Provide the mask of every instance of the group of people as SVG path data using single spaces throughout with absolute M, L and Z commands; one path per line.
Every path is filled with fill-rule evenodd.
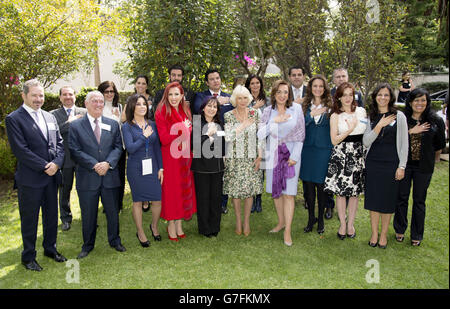
M 423 239 L 426 194 L 433 173 L 435 152 L 445 147 L 445 124 L 432 112 L 429 92 L 420 88 L 412 90 L 408 96 L 404 113 L 395 108 L 395 94 L 389 84 L 381 83 L 374 90 L 366 112 L 361 95 L 348 80 L 347 70 L 341 67 L 333 72 L 334 89 L 330 89 L 325 76 L 315 75 L 304 85 L 304 69 L 297 65 L 289 69 L 289 82 L 281 79 L 273 83 L 269 97 L 265 95 L 263 81 L 259 76 L 250 75 L 243 85 L 236 85 L 231 95 L 221 91 L 221 78 L 218 70 L 210 69 L 205 73 L 206 91 L 195 94 L 182 86 L 183 67 L 176 65 L 169 69 L 169 84 L 158 92 L 152 102 L 147 91 L 148 79 L 144 75 L 136 78 L 135 91 L 123 107 L 119 102 L 119 94 L 113 82 L 105 81 L 85 97 L 85 108 L 75 107 L 75 91 L 69 85 L 60 89 L 62 107 L 49 113 L 41 109 L 44 102 L 44 89 L 36 79 L 24 83 L 22 96 L 24 104 L 5 119 L 10 146 L 18 161 L 15 182 L 17 186 L 23 243 L 22 262 L 27 270 L 43 270 L 36 260 L 35 244 L 39 211 L 42 206 L 44 233 L 44 255 L 60 262 L 67 260 L 56 248 L 58 213 L 58 187 L 60 215 L 63 231 L 71 227 L 70 194 L 75 174 L 82 221 L 83 244 L 78 259 L 84 258 L 94 249 L 97 226 L 98 202 L 101 197 L 107 220 L 108 243 L 119 252 L 126 251 L 119 234 L 119 212 L 122 207 L 126 177 L 131 189 L 133 218 L 136 225 L 136 236 L 142 248 L 150 246 L 142 221 L 143 213 L 151 209 L 152 219 L 149 229 L 155 241 L 162 241 L 158 226 L 159 218 L 166 219 L 168 239 L 175 242 L 187 237 L 183 230 L 182 221 L 197 215 L 198 232 L 208 238 L 217 236 L 220 231 L 221 215 L 227 212 L 228 198 L 232 200 L 236 218 L 235 234 L 250 236 L 250 213 L 262 211 L 261 198 L 264 188 L 272 197 L 277 215 L 277 224 L 269 233 L 283 232 L 284 245 L 292 246 L 292 225 L 299 178 L 303 183 L 303 192 L 309 215 L 305 233 L 311 232 L 317 222 L 317 233 L 325 233 L 324 219 L 331 216 L 335 196 L 340 225 L 336 236 L 342 240 L 356 237 L 355 222 L 359 195 L 364 194 L 364 207 L 369 210 L 372 234 L 368 244 L 373 247 L 387 248 L 387 231 L 393 214 L 397 242 L 402 242 L 408 225 L 407 214 L 410 189 L 413 182 L 413 213 L 411 221 L 411 243 L 417 247 Z M 315 210 L 316 198 L 318 206 L 317 217 Z M 381 219 L 381 233 L 377 230 Z

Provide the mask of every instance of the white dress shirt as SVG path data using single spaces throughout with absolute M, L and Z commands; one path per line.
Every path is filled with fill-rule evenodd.
M 24 103 L 22 106 L 28 112 L 32 118 L 36 123 L 39 127 L 42 133 L 46 140 L 47 140 L 47 125 L 43 116 L 40 108 L 36 111 Z M 36 121 L 34 114 L 34 112 L 37 112 L 38 121 Z
M 95 122 L 94 122 L 96 118 L 93 117 L 87 113 L 87 116 L 92 128 L 93 132 L 95 132 L 95 128 L 96 126 Z M 102 121 L 102 117 L 98 117 L 97 120 L 98 118 L 98 124 L 100 128 L 100 135 L 101 137 L 101 133 L 102 129 L 101 127 Z M 95 136 L 95 133 L 94 134 Z

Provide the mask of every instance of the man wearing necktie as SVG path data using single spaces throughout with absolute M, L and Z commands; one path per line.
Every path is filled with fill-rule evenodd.
M 8 138 L 11 149 L 17 159 L 17 167 L 15 175 L 15 186 L 18 190 L 18 198 L 22 238 L 23 242 L 22 263 L 27 270 L 41 271 L 42 267 L 37 263 L 35 247 L 36 242 L 40 208 L 42 208 L 43 239 L 44 255 L 53 259 L 57 262 L 63 262 L 67 260 L 56 249 L 58 214 L 57 189 L 62 180 L 60 169 L 64 159 L 64 147 L 55 116 L 41 109 L 44 102 L 44 90 L 39 81 L 34 79 L 24 82 L 22 96 L 24 103 L 20 108 L 8 115 L 5 120 Z
M 303 98 L 305 97 L 306 93 L 306 86 L 303 85 L 304 81 L 305 74 L 304 73 L 304 69 L 300 66 L 294 66 L 290 68 L 289 69 L 288 76 L 293 91 L 294 97 L 294 102 L 300 104 L 304 103 L 303 102 Z
M 101 198 L 107 221 L 107 232 L 109 245 L 120 252 L 126 251 L 121 242 L 119 234 L 118 193 L 121 182 L 117 165 L 123 151 L 119 125 L 116 120 L 102 116 L 104 105 L 104 97 L 100 91 L 92 91 L 87 94 L 85 101 L 87 112 L 85 116 L 72 122 L 69 128 L 69 148 L 72 158 L 77 165 L 75 169 L 76 179 L 76 187 L 78 194 L 82 220 L 83 245 L 82 250 L 78 256 L 79 259 L 86 257 L 94 248 L 97 228 L 97 218 L 99 198 Z
M 73 88 L 69 86 L 63 86 L 59 92 L 60 96 L 59 97 L 63 106 L 50 112 L 56 117 L 63 140 L 65 155 L 62 171 L 63 182 L 59 187 L 59 203 L 60 217 L 62 224 L 62 230 L 66 231 L 70 229 L 72 220 L 72 215 L 70 207 L 70 195 L 73 185 L 75 169 L 75 162 L 72 160 L 68 146 L 68 139 L 70 123 L 86 114 L 86 109 L 75 105 L 76 96 Z

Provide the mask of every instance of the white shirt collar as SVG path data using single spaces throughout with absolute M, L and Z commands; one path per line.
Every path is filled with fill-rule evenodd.
M 33 112 L 37 111 L 39 116 L 41 114 L 41 110 L 40 108 L 37 110 L 35 110 L 30 107 L 24 103 L 22 104 L 24 105 L 22 105 L 25 110 L 26 110 L 31 116 Z
M 89 113 L 86 113 L 87 116 L 91 124 L 94 124 L 94 122 L 96 118 L 92 117 Z M 101 116 L 97 118 L 98 120 L 99 125 L 101 123 L 102 123 L 101 119 L 102 117 Z
M 210 89 L 209 90 L 211 94 L 211 96 L 213 96 L 215 92 Z M 221 94 L 221 90 L 220 90 L 217 92 L 219 97 Z

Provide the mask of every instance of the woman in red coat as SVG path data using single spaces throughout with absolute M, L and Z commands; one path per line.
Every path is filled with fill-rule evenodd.
M 192 117 L 188 106 L 184 99 L 184 92 L 182 86 L 177 82 L 173 82 L 168 85 L 165 90 L 162 99 L 158 105 L 155 115 L 155 120 L 161 144 L 162 155 L 164 171 L 164 180 L 162 186 L 162 199 L 161 218 L 168 220 L 168 228 L 169 240 L 178 241 L 178 238 L 185 238 L 182 226 L 181 219 L 190 220 L 196 211 L 196 200 L 193 174 L 190 169 L 191 166 L 192 156 L 190 145 L 190 141 L 192 130 Z

